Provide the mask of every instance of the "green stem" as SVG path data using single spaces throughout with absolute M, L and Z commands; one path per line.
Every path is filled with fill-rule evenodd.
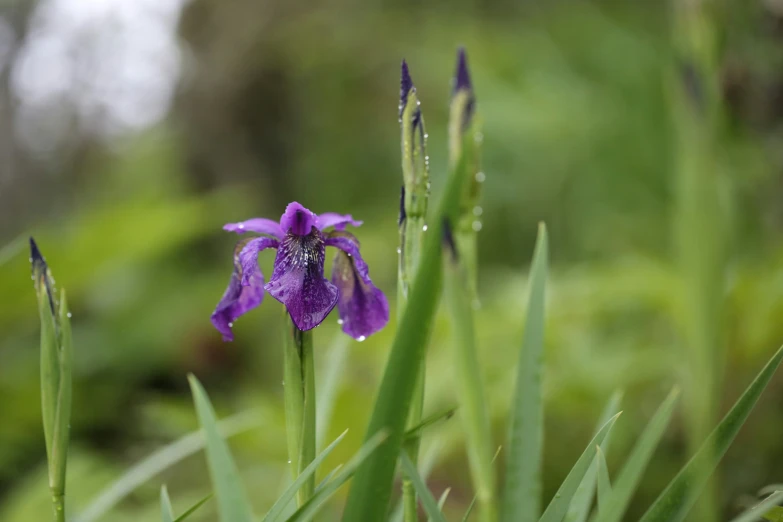
M 290 471 L 294 479 L 314 460 L 316 448 L 316 428 L 315 385 L 312 332 L 299 330 L 286 314 L 286 329 L 284 353 L 284 384 L 286 427 Z M 312 496 L 315 488 L 315 476 L 311 476 L 305 483 L 297 494 L 297 502 L 300 507 Z
M 65 499 L 64 494 L 53 493 L 52 494 L 53 510 L 53 514 L 54 522 L 65 522 Z

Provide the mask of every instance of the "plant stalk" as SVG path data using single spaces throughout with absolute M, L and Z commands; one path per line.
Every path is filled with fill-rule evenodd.
M 314 460 L 316 451 L 316 427 L 315 384 L 312 331 L 302 331 L 295 326 L 286 312 L 286 330 L 284 348 L 284 388 L 286 427 L 289 463 L 293 480 Z M 304 484 L 297 494 L 297 503 L 300 508 L 313 494 L 315 487 L 315 476 L 313 475 Z

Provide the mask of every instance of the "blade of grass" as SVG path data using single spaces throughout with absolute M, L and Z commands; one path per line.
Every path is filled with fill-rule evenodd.
M 206 441 L 207 462 L 213 487 L 217 500 L 219 513 L 221 522 L 253 522 L 252 511 L 237 469 L 227 444 L 218 431 L 217 422 L 213 408 L 203 387 L 194 375 L 188 375 L 196 410 Z
M 566 518 L 566 522 L 585 522 L 589 516 L 595 490 L 596 490 L 596 481 L 598 466 L 597 456 L 584 478 L 572 500 Z M 600 416 L 595 430 L 596 432 L 614 415 L 619 411 L 620 403 L 623 395 L 621 391 L 617 390 L 611 395 Z M 605 455 L 607 451 L 611 437 L 607 436 L 599 447 Z
M 434 219 L 425 238 L 423 252 L 405 311 L 400 321 L 385 370 L 366 435 L 367 440 L 383 429 L 388 433 L 388 441 L 360 466 L 350 491 L 343 516 L 344 522 L 362 522 L 383 520 L 387 514 L 396 464 L 403 441 L 406 422 L 418 373 L 423 361 L 426 345 L 440 293 L 441 273 L 441 243 L 444 220 L 456 218 L 465 169 L 465 154 L 463 159 L 451 173 Z
M 771 508 L 766 513 L 762 515 L 764 519 L 770 522 L 783 522 L 783 507 L 776 506 Z
M 783 500 L 783 491 L 777 491 L 755 506 L 747 510 L 735 518 L 730 522 L 755 522 L 766 514 Z
M 203 433 L 199 430 L 190 433 L 159 449 L 132 466 L 120 477 L 101 491 L 75 520 L 79 522 L 94 522 L 104 515 L 137 488 L 160 473 L 203 449 L 205 442 Z M 218 429 L 221 437 L 227 438 L 260 426 L 261 422 L 256 410 L 237 413 L 218 422 Z
M 287 520 L 287 522 L 310 522 L 322 507 L 337 490 L 354 475 L 356 471 L 384 442 L 386 438 L 386 434 L 382 430 L 365 443 L 360 449 L 345 465 L 335 478 L 318 491 L 301 507 L 290 517 Z
M 501 520 L 508 522 L 536 522 L 540 513 L 541 487 L 541 471 L 543 448 L 543 409 L 541 383 L 543 360 L 545 316 L 545 290 L 548 267 L 548 242 L 546 226 L 540 223 L 530 274 L 527 316 L 519 360 L 517 364 L 517 376 L 511 415 L 511 420 L 506 467 L 506 480 L 503 492 L 502 515 Z
M 462 522 L 467 522 L 468 519 L 477 501 L 476 494 L 473 498 L 466 511 L 464 515 L 463 514 Z M 502 447 L 498 447 L 493 457 L 492 461 L 493 465 L 499 455 Z
M 401 452 L 401 460 L 402 466 L 408 477 L 410 477 L 423 506 L 428 517 L 435 522 L 446 522 L 445 518 L 438 507 L 438 504 L 429 489 L 419 475 L 416 467 L 405 452 Z
M 645 469 L 668 425 L 679 395 L 679 390 L 675 387 L 668 395 L 646 427 L 617 477 L 615 487 L 605 507 L 602 507 L 598 518 L 599 522 L 619 522 L 622 518 L 635 491 Z
M 162 522 L 174 522 L 174 515 L 173 510 L 166 486 L 164 484 L 161 488 L 160 495 L 161 512 Z
M 579 485 L 592 462 L 595 454 L 595 447 L 601 444 L 613 426 L 620 414 L 620 412 L 610 419 L 592 439 L 563 482 L 541 517 L 539 522 L 561 522 L 566 514 L 569 505 Z M 514 520 L 512 519 L 505 519 L 508 521 Z
M 296 495 L 303 485 L 315 475 L 317 468 L 347 434 L 347 429 L 339 436 L 310 463 L 278 499 L 263 519 L 266 522 L 273 522 L 281 519 L 284 512 L 289 503 Z
M 182 522 L 188 517 L 196 511 L 209 500 L 214 496 L 210 494 L 205 497 L 199 501 L 181 515 L 172 522 Z
M 710 474 L 716 467 L 750 413 L 780 364 L 783 357 L 783 347 L 781 347 L 761 371 L 691 459 L 655 501 L 642 518 L 640 522 L 681 522 L 697 499 Z
M 406 431 L 404 437 L 404 443 L 416 438 L 420 437 L 422 432 L 433 425 L 449 419 L 454 415 L 456 408 L 450 408 L 429 416 L 423 420 L 416 426 Z
M 438 501 L 438 506 L 437 504 L 438 509 L 441 513 L 443 512 L 443 508 L 447 499 L 449 494 L 450 494 L 451 488 L 447 487 L 443 492 L 440 497 Z M 428 522 L 434 522 L 433 518 L 428 518 Z
M 603 452 L 600 446 L 596 446 L 596 458 L 598 466 L 597 475 L 597 492 L 599 512 L 601 512 L 606 509 L 608 501 L 612 493 L 612 489 L 608 470 L 608 466 Z

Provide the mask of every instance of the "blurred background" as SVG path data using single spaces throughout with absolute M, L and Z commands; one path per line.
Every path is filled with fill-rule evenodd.
M 615 0 L 538 2 L 505 0 L 288 2 L 281 0 L 3 0 L 0 4 L 0 519 L 6 522 L 45 520 L 49 512 L 38 381 L 38 319 L 28 266 L 27 237 L 34 234 L 60 286 L 67 288 L 75 335 L 74 418 L 68 489 L 74 515 L 135 461 L 197 427 L 185 375 L 193 371 L 204 383 L 222 417 L 247 410 L 259 425 L 231 439 L 232 447 L 259 514 L 266 510 L 287 479 L 282 401 L 281 306 L 272 299 L 237 322 L 234 343 L 223 343 L 208 320 L 230 277 L 235 237 L 221 230 L 223 223 L 259 216 L 277 218 L 292 199 L 314 210 L 350 213 L 365 223 L 357 232 L 377 286 L 395 295 L 398 193 L 401 182 L 397 112 L 400 59 L 408 59 L 427 123 L 434 193 L 445 178 L 447 109 L 456 47 L 466 45 L 484 130 L 479 336 L 496 440 L 502 444 L 524 318 L 527 272 L 538 221 L 548 222 L 552 246 L 546 362 L 545 502 L 549 499 L 589 439 L 601 409 L 614 390 L 624 389 L 623 410 L 607 459 L 615 469 L 673 383 L 698 389 L 702 384 L 688 368 L 689 313 L 678 252 L 684 150 L 676 91 L 677 62 L 671 12 L 664 2 Z M 720 52 L 707 81 L 721 116 L 711 130 L 708 173 L 719 172 L 719 220 L 702 214 L 708 230 L 725 248 L 717 266 L 713 315 L 718 411 L 724 413 L 783 340 L 783 6 L 780 0 L 720 1 L 711 19 Z M 359 447 L 395 325 L 361 344 L 340 336 L 334 313 L 315 333 L 319 380 L 337 382 L 326 441 L 350 427 L 346 440 L 330 458 L 328 468 L 344 461 Z M 726 517 L 748 503 L 763 485 L 783 481 L 783 376 L 777 376 L 725 458 L 717 480 L 719 511 Z M 157 489 L 166 481 L 179 512 L 209 491 L 205 460 L 199 453 L 146 483 L 99 520 L 114 521 L 157 520 Z M 432 428 L 425 438 L 422 460 L 435 466 L 429 482 L 436 495 L 451 486 L 447 514 L 459 517 L 472 497 L 458 418 Z M 628 516 L 637 518 L 688 457 L 685 410 L 681 408 L 651 464 Z M 425 414 L 455 405 L 447 320 L 439 318 L 431 345 Z M 214 504 L 207 504 L 193 520 L 214 520 Z M 273 257 L 266 252 L 260 264 L 269 275 Z

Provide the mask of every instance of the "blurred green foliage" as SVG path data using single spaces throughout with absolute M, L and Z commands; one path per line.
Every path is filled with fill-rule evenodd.
M 282 400 L 279 304 L 271 299 L 237 323 L 235 343 L 223 344 L 208 319 L 229 278 L 234 237 L 220 229 L 223 223 L 256 216 L 277 217 L 291 199 L 317 211 L 349 212 L 365 223 L 358 233 L 375 282 L 394 296 L 400 175 L 397 113 L 399 60 L 408 59 L 427 120 L 434 192 L 445 178 L 448 83 L 457 44 L 467 46 L 484 127 L 484 185 L 477 332 L 497 444 L 504 438 L 525 302 L 526 276 L 538 220 L 549 224 L 552 247 L 546 354 L 545 503 L 589 439 L 602 405 L 615 388 L 625 388 L 627 409 L 615 429 L 608 467 L 613 470 L 671 385 L 685 379 L 681 287 L 672 257 L 673 123 L 665 82 L 672 66 L 667 10 L 662 3 L 610 1 L 416 3 L 336 2 L 308 6 L 282 2 L 194 0 L 185 6 L 178 31 L 188 60 L 168 118 L 142 133 L 102 141 L 75 133 L 79 148 L 59 151 L 34 190 L 0 187 L 0 517 L 8 522 L 43 519 L 49 511 L 38 381 L 37 316 L 24 239 L 34 233 L 62 287 L 67 288 L 73 316 L 74 355 L 73 448 L 68 477 L 71 508 L 82 505 L 133 461 L 197 426 L 184 375 L 193 371 L 209 391 L 219 415 L 258 407 L 265 427 L 232 440 L 232 448 L 258 513 L 285 487 L 287 472 Z M 721 79 L 730 119 L 717 159 L 730 179 L 735 219 L 722 334 L 728 345 L 721 411 L 731 404 L 783 337 L 783 238 L 781 133 L 780 18 L 761 2 L 725 3 Z M 783 449 L 779 404 L 783 388 L 778 377 L 725 458 L 719 484 L 724 513 L 734 513 L 748 494 L 775 480 Z M 351 428 L 325 468 L 344 461 L 359 447 L 393 331 L 393 325 L 362 344 L 351 343 L 327 439 Z M 451 486 L 445 512 L 460 515 L 472 497 L 459 422 L 446 422 L 426 435 L 421 452 L 438 463 L 429 481 L 436 497 Z M 637 517 L 686 459 L 682 417 L 675 417 L 628 513 Z M 437 321 L 428 362 L 426 415 L 455 404 L 446 320 Z M 164 474 L 177 513 L 200 499 L 209 490 L 205 460 L 197 455 Z M 106 517 L 106 521 L 155 520 L 160 483 L 149 483 Z M 315 331 L 316 365 L 322 364 L 338 330 L 335 316 Z M 213 520 L 215 506 L 209 502 L 192 520 Z M 264 253 L 260 261 L 268 276 L 273 254 Z M 20 175 L 10 185 L 29 183 Z

